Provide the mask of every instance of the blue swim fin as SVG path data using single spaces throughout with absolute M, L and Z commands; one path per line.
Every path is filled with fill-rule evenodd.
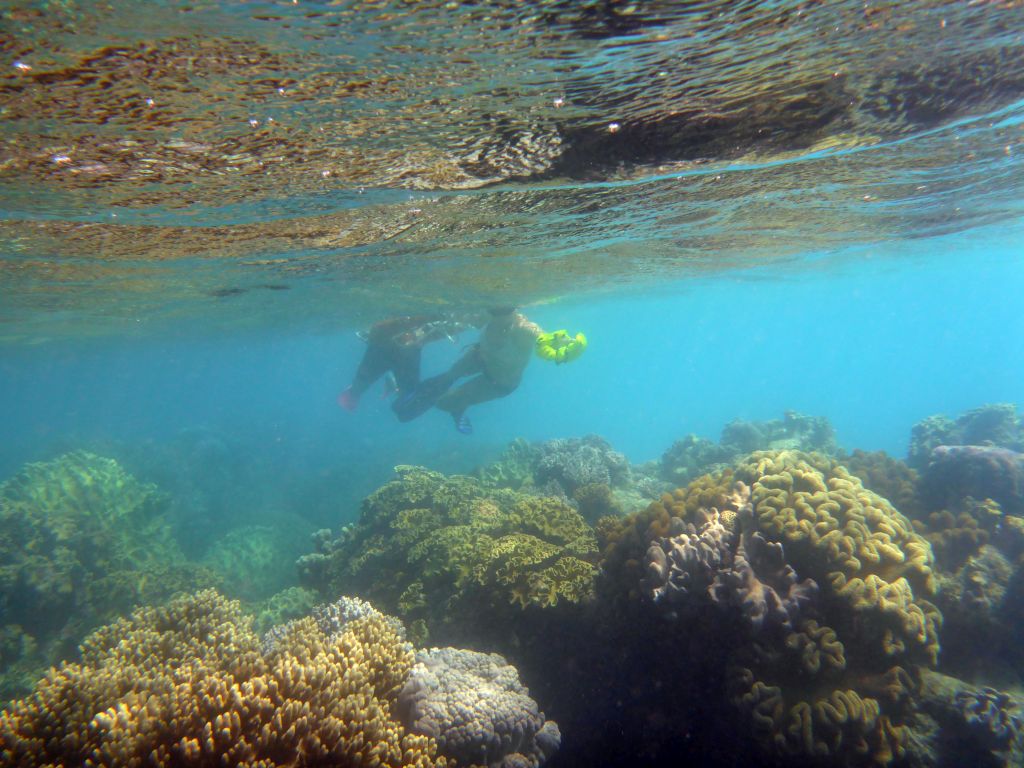
M 414 389 L 401 393 L 392 404 L 392 410 L 401 422 L 409 421 L 421 415 L 434 406 L 438 399 L 447 392 L 453 382 L 450 376 L 443 374 L 422 381 Z

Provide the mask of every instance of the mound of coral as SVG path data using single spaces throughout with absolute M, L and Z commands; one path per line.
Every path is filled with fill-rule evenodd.
M 482 653 L 448 647 L 417 651 L 414 665 L 397 698 L 397 715 L 408 731 L 436 740 L 440 754 L 467 768 L 538 768 L 559 748 L 561 736 L 557 724 L 546 718 L 520 681 L 518 671 L 499 655 Z M 329 643 L 339 642 L 356 622 L 369 620 L 391 629 L 400 638 L 405 639 L 405 628 L 396 618 L 382 614 L 368 602 L 358 598 L 344 596 L 331 603 L 315 606 L 308 619 L 291 621 L 273 628 L 263 636 L 262 651 L 268 656 L 287 646 L 296 631 L 307 632 L 310 620 Z
M 760 422 L 735 419 L 723 428 L 718 444 L 691 434 L 675 442 L 661 457 L 659 467 L 661 478 L 675 485 L 683 485 L 704 474 L 724 469 L 746 454 L 760 450 L 792 450 L 813 451 L 831 455 L 837 452 L 834 430 L 827 418 L 802 415 L 793 411 L 786 411 L 781 419 Z
M 217 583 L 213 573 L 186 562 L 170 534 L 164 510 L 166 500 L 154 486 L 138 482 L 115 461 L 78 450 L 48 462 L 30 464 L 0 487 L 0 603 L 3 607 L 3 625 L 0 631 L 0 698 L 18 695 L 44 667 L 70 654 L 89 630 L 142 602 L 155 603 L 177 593 Z
M 399 694 L 399 706 L 403 719 L 414 732 L 428 735 L 436 739 L 443 754 L 454 759 L 461 766 L 487 766 L 491 768 L 536 768 L 553 755 L 560 745 L 561 736 L 556 723 L 546 719 L 519 679 L 518 671 L 499 655 L 452 648 L 433 648 L 416 652 L 416 663 L 405 686 Z
M 1015 405 L 1006 403 L 982 406 L 968 411 L 954 419 L 941 415 L 931 416 L 913 425 L 907 463 L 918 471 L 924 470 L 932 459 L 934 449 L 944 445 L 967 446 L 992 446 L 1020 452 L 1024 450 L 1024 423 L 1018 418 Z
M 651 505 L 641 516 L 602 529 L 607 579 L 641 582 L 630 590 L 644 594 L 671 618 L 692 617 L 680 625 L 699 635 L 702 614 L 710 605 L 731 616 L 738 631 L 728 638 L 705 638 L 728 646 L 729 700 L 744 715 L 766 758 L 827 764 L 884 765 L 904 756 L 910 745 L 917 670 L 936 665 L 941 614 L 928 599 L 936 592 L 931 548 L 905 517 L 836 462 L 816 454 L 776 451 L 752 453 L 733 468 L 702 478 Z
M 282 515 L 275 525 L 246 525 L 231 529 L 214 543 L 204 554 L 202 561 L 205 566 L 222 575 L 231 595 L 248 600 L 261 600 L 292 586 L 295 579 L 294 573 L 280 564 L 293 562 L 306 549 L 311 526 L 301 518 Z
M 664 490 L 663 484 L 640 468 L 632 467 L 625 455 L 614 450 L 606 440 L 596 435 L 588 435 L 581 438 L 563 438 L 534 443 L 520 439 L 512 441 L 496 462 L 478 468 L 474 474 L 487 487 L 513 489 L 526 493 L 563 498 L 580 511 L 584 518 L 592 522 L 605 515 L 619 515 L 642 508 Z
M 333 539 L 329 534 L 317 538 L 317 552 L 299 559 L 300 580 L 329 598 L 342 593 L 360 594 L 411 624 L 417 637 L 463 617 L 480 624 L 482 617 L 505 606 L 550 608 L 561 603 L 580 603 L 592 595 L 595 574 L 596 544 L 592 530 L 575 510 L 563 500 L 486 487 L 478 480 L 460 476 L 447 477 L 418 467 L 397 467 L 397 477 L 364 500 L 360 521 Z
M 39 681 L 33 696 L 14 702 L 0 716 L 0 753 L 6 766 L 150 765 L 324 766 L 444 766 L 433 738 L 409 732 L 396 717 L 397 699 L 414 664 L 413 649 L 381 615 L 368 615 L 348 623 L 337 637 L 328 638 L 311 618 L 294 623 L 268 656 L 261 655 L 259 640 L 237 604 L 210 590 L 172 601 L 166 608 L 144 608 L 95 632 L 82 644 L 82 662 L 61 665 Z

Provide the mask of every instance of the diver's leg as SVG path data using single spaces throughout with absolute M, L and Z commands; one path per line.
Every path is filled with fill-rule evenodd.
M 339 405 L 349 411 L 355 410 L 362 394 L 378 379 L 391 368 L 394 357 L 394 345 L 378 343 L 370 343 L 365 351 L 352 382 L 348 388 L 339 395 L 338 400 Z
M 467 434 L 472 432 L 472 426 L 465 414 L 466 409 L 473 405 L 501 398 L 514 391 L 516 387 L 496 383 L 486 375 L 481 374 L 464 383 L 457 388 L 446 393 L 437 400 L 436 407 L 452 414 L 456 427 L 459 431 Z
M 402 392 L 392 405 L 392 409 L 400 421 L 406 422 L 418 417 L 434 406 L 438 399 L 444 395 L 459 378 L 477 373 L 483 368 L 475 347 L 460 358 L 448 371 L 421 381 L 414 389 Z
M 419 385 L 421 367 L 422 347 L 413 345 L 400 348 L 395 354 L 393 365 L 391 369 L 394 374 L 399 394 L 413 391 Z

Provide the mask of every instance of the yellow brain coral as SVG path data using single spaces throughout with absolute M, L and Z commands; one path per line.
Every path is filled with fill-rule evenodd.
M 176 600 L 163 609 L 145 608 L 94 633 L 83 643 L 81 663 L 65 664 L 40 681 L 33 696 L 14 702 L 0 716 L 0 754 L 5 765 L 28 766 L 134 765 L 333 766 L 444 766 L 432 739 L 407 733 L 394 717 L 396 697 L 413 664 L 412 649 L 381 616 L 354 620 L 333 643 L 309 620 L 296 622 L 268 658 L 260 655 L 259 642 L 237 604 L 210 590 Z
M 854 609 L 884 615 L 889 632 L 900 632 L 908 642 L 907 650 L 920 651 L 934 665 L 938 651 L 937 633 L 942 618 L 933 605 L 923 598 L 934 594 L 933 555 L 928 541 L 915 532 L 911 522 L 886 500 L 866 488 L 842 466 L 824 457 L 792 451 L 752 453 L 738 468 L 736 475 L 750 485 L 756 525 L 766 536 L 785 543 L 787 559 L 803 574 L 831 583 L 834 593 L 847 600 Z

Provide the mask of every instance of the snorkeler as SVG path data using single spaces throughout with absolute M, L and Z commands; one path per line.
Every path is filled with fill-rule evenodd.
M 459 318 L 447 315 L 403 316 L 382 321 L 359 335 L 368 345 L 351 384 L 337 397 L 338 404 L 347 411 L 355 411 L 363 393 L 376 381 L 387 374 L 400 395 L 415 391 L 419 382 L 422 351 L 426 344 L 444 339 L 454 341 L 454 337 L 472 327 L 480 327 L 483 319 L 472 317 Z M 385 396 L 391 393 L 386 389 Z
M 563 331 L 545 334 L 540 327 L 509 306 L 489 310 L 490 320 L 481 332 L 480 340 L 467 351 L 447 372 L 423 381 L 416 389 L 396 399 L 393 409 L 401 422 L 415 418 L 434 406 L 451 414 L 457 430 L 465 435 L 473 433 L 472 423 L 464 413 L 470 406 L 507 396 L 518 388 L 524 371 L 535 350 L 542 358 L 561 363 L 574 359 L 585 349 L 586 341 L 581 333 L 574 339 Z M 472 377 L 455 389 L 451 389 L 458 379 Z M 548 355 L 554 349 L 555 357 Z

